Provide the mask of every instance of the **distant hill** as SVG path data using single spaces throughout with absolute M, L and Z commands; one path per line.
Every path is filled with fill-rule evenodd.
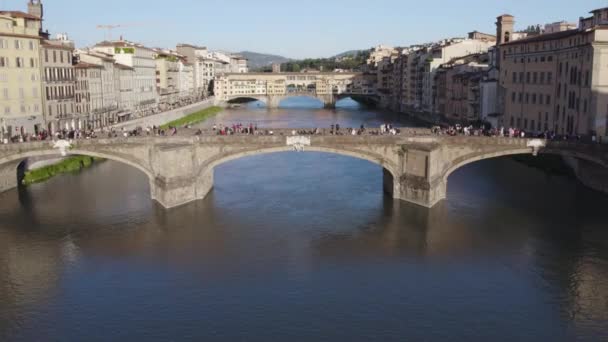
M 260 53 L 252 52 L 248 51 L 244 51 L 239 53 L 248 59 L 248 67 L 252 70 L 260 69 L 271 65 L 274 63 L 285 63 L 291 60 L 290 59 L 282 56 Z
M 344 57 L 351 56 L 355 57 L 362 53 L 367 53 L 370 51 L 368 50 L 350 50 L 336 55 L 331 57 L 332 58 L 340 58 Z

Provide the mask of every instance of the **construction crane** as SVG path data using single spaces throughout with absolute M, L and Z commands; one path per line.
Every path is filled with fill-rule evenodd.
M 112 32 L 114 29 L 121 28 L 130 27 L 139 25 L 141 24 L 135 23 L 131 23 L 129 24 L 123 24 L 105 25 L 101 25 L 101 24 L 96 26 L 97 29 L 102 29 L 106 30 L 105 39 L 108 40 L 112 40 Z

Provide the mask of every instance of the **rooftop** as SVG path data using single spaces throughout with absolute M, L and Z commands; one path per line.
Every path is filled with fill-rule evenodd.
M 96 68 L 100 69 L 103 68 L 102 66 L 94 64 L 82 62 L 80 62 L 73 66 L 76 68 L 83 69 L 92 68 Z
M 40 21 L 41 19 L 38 17 L 24 12 L 18 11 L 0 11 L 0 15 L 6 15 L 10 16 L 14 18 L 22 18 L 32 20 L 36 20 Z
M 544 41 L 549 40 L 555 40 L 565 38 L 579 34 L 581 31 L 577 29 L 572 29 L 574 30 L 569 30 L 552 33 L 546 34 L 536 35 L 516 40 L 502 44 L 503 45 L 514 45 L 522 43 L 528 43 Z

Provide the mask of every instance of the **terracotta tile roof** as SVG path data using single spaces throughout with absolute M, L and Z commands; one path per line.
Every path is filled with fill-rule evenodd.
M 8 15 L 15 18 L 21 18 L 40 21 L 41 19 L 38 17 L 24 12 L 18 11 L 0 11 L 0 15 Z

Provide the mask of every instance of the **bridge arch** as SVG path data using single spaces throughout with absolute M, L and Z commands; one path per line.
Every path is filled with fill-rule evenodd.
M 229 104 L 236 104 L 249 102 L 258 101 L 263 103 L 268 106 L 268 99 L 266 96 L 262 96 L 252 95 L 251 96 L 247 95 L 242 95 L 244 96 L 236 96 L 232 97 L 227 101 L 225 101 Z
M 252 149 L 240 150 L 221 154 L 208 160 L 196 173 L 196 190 L 197 198 L 202 199 L 210 192 L 213 187 L 213 180 L 215 168 L 225 163 L 246 157 L 253 156 L 258 156 L 276 153 L 294 151 L 294 148 L 290 146 L 282 146 L 280 147 L 272 147 L 260 149 Z M 399 179 L 398 166 L 379 155 L 354 149 L 347 149 L 319 146 L 306 146 L 303 153 L 315 152 L 335 154 L 367 161 L 383 168 L 385 191 L 392 194 L 395 190 L 395 184 L 392 182 Z
M 531 148 L 516 148 L 512 149 L 490 152 L 468 154 L 455 159 L 451 163 L 444 173 L 443 180 L 447 182 L 450 175 L 457 170 L 469 164 L 479 161 L 507 156 L 532 154 Z M 597 166 L 604 168 L 608 171 L 608 162 L 605 161 L 590 154 L 569 150 L 550 148 L 550 147 L 539 150 L 539 155 L 550 154 L 566 157 L 570 157 L 586 161 L 594 164 Z
M 54 157 L 59 157 L 57 149 L 46 149 L 44 150 L 36 150 L 18 153 L 6 157 L 0 158 L 0 179 L 2 182 L 0 185 L 0 192 L 13 188 L 18 186 L 17 175 L 19 165 L 28 158 L 53 156 Z M 93 151 L 82 149 L 73 149 L 69 151 L 67 156 L 76 156 L 80 155 L 106 159 L 121 163 L 137 169 L 146 175 L 150 183 L 150 189 L 153 200 L 155 197 L 153 184 L 156 178 L 153 172 L 145 166 L 128 158 L 117 154 Z

